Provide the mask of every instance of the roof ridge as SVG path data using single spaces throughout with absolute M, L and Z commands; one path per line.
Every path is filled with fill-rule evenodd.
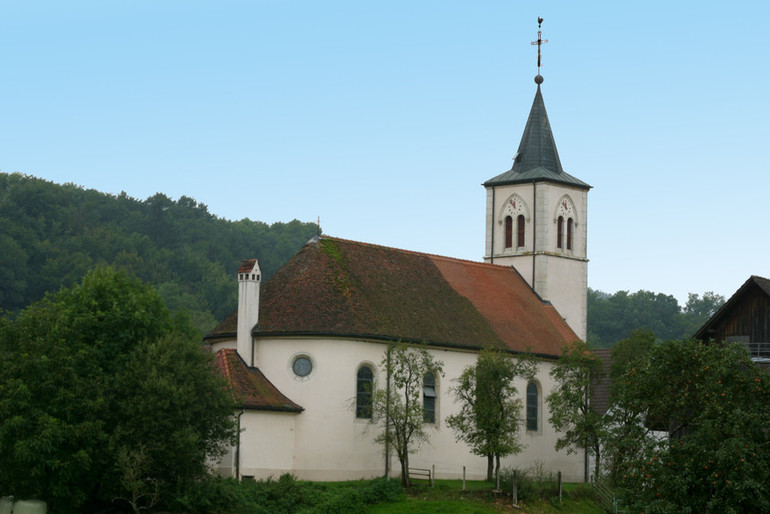
M 438 259 L 449 262 L 467 263 L 484 267 L 491 267 L 494 269 L 514 269 L 513 266 L 504 266 L 478 261 L 453 257 L 437 254 L 425 252 L 421 252 L 394 247 L 358 241 L 333 236 L 321 235 L 321 239 L 327 238 L 328 239 L 353 244 L 364 247 L 377 248 L 387 250 L 396 251 L 401 253 Z

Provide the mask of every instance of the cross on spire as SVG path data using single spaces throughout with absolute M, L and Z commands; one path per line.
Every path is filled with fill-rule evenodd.
M 541 25 L 543 21 L 543 17 L 538 17 L 538 40 L 531 42 L 531 46 L 537 45 L 538 49 L 537 58 L 538 76 L 540 76 L 541 58 L 541 48 L 542 44 L 548 43 L 548 39 L 542 39 Z

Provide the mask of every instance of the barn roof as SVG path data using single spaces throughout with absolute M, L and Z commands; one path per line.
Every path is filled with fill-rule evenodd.
M 398 340 L 472 349 L 490 346 L 521 352 L 528 351 L 545 356 L 558 357 L 562 346 L 578 339 L 553 306 L 539 298 L 514 268 L 450 258 L 324 236 L 312 239 L 261 288 L 259 322 L 252 332 L 255 336 L 308 335 Z M 237 313 L 232 313 L 206 339 L 214 339 L 236 332 Z
M 742 300 L 750 291 L 757 290 L 764 295 L 770 297 L 770 280 L 753 274 L 712 316 L 695 334 L 694 338 L 707 341 L 711 333 L 710 330 L 719 324 L 732 310 L 735 306 L 739 304 Z

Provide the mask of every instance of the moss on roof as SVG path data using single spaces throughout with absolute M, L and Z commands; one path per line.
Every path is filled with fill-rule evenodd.
M 317 335 L 347 337 L 362 337 L 425 342 L 446 346 L 473 348 L 488 346 L 558 356 L 562 345 L 578 339 L 551 304 L 542 301 L 513 268 L 461 260 L 327 237 L 313 239 L 261 288 L 259 323 L 253 331 L 254 335 Z M 207 337 L 211 339 L 225 335 L 236 328 L 236 319 L 233 314 Z

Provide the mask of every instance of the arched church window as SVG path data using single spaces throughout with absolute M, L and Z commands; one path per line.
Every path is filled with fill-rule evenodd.
M 567 222 L 567 234 L 566 249 L 568 250 L 572 250 L 573 228 L 573 219 L 569 218 Z
M 512 237 L 513 221 L 511 216 L 506 216 L 505 221 L 505 248 L 512 248 Z
M 517 247 L 525 247 L 525 219 L 524 215 L 519 215 L 517 218 Z
M 560 215 L 557 220 L 557 248 L 563 248 L 563 244 L 564 218 Z
M 538 425 L 539 393 L 537 384 L 533 381 L 530 381 L 527 386 L 526 399 L 526 427 L 527 431 L 538 431 Z
M 437 397 L 435 375 L 431 372 L 427 372 L 423 378 L 423 421 L 426 423 L 435 423 L 436 413 L 436 399 Z
M 373 374 L 372 369 L 366 365 L 362 365 L 358 370 L 357 374 L 356 397 L 356 418 L 372 418 L 372 412 Z

